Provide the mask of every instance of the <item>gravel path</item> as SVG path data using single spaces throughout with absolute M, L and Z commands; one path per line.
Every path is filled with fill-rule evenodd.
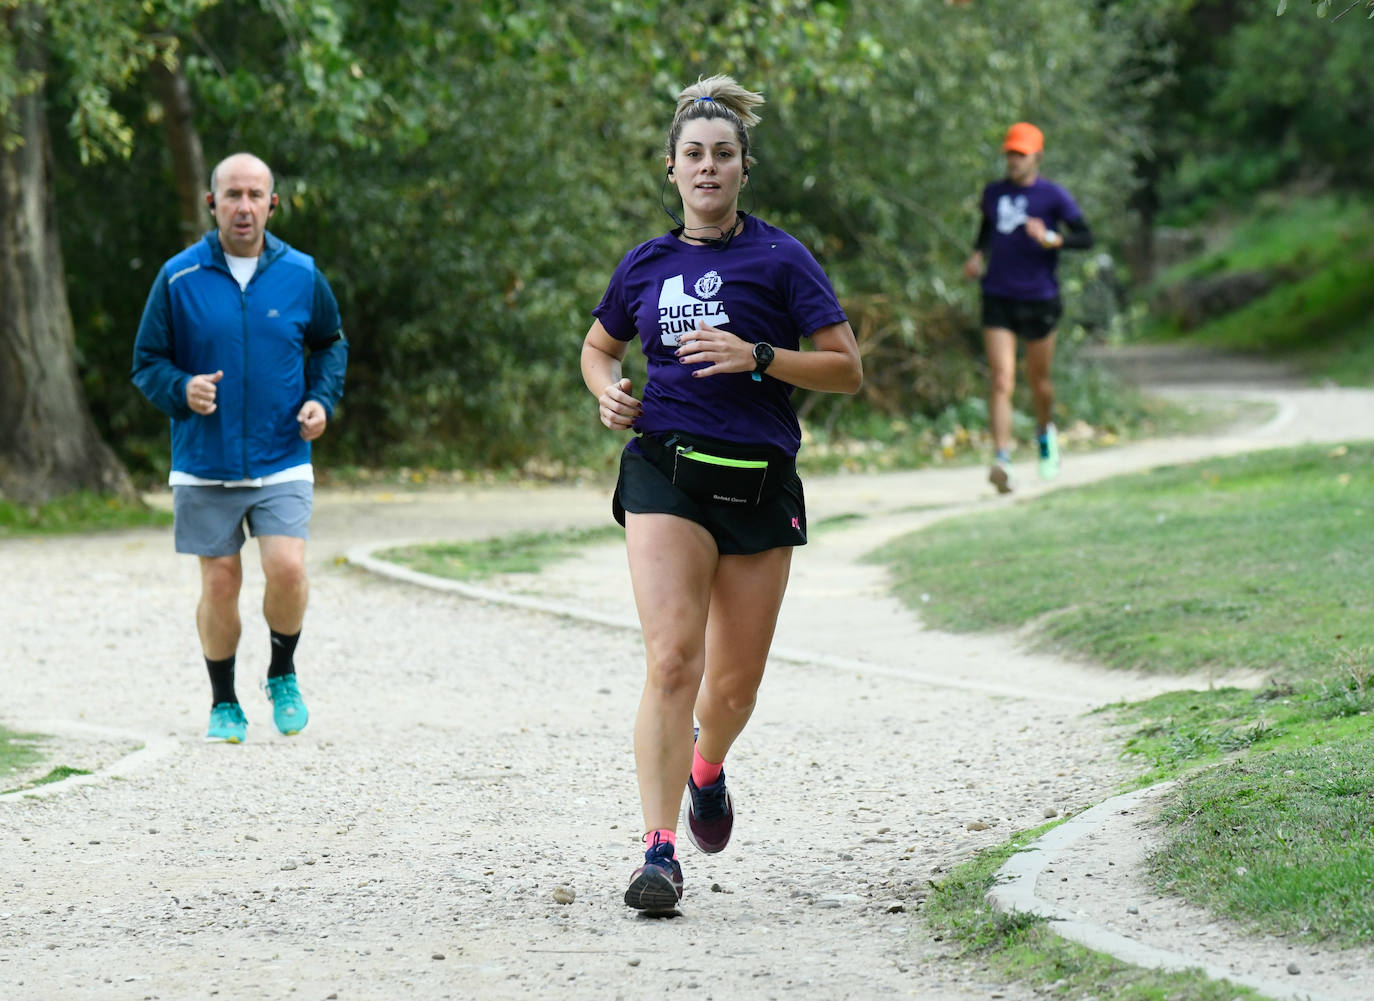
M 0 649 L 6 725 L 62 729 L 60 761 L 99 768 L 146 741 L 138 758 L 59 794 L 0 800 L 0 998 L 482 998 L 640 999 L 684 988 L 705 999 L 1032 999 L 1034 991 L 943 955 L 916 915 L 932 875 L 1056 811 L 1077 811 L 1112 796 L 1125 776 L 1091 707 L 1180 685 L 1024 654 L 1012 636 L 955 637 L 926 630 L 886 595 L 881 571 L 856 561 L 862 553 L 931 519 L 990 504 L 977 468 L 808 481 L 812 520 L 859 512 L 865 519 L 821 532 L 799 555 L 756 718 L 731 755 L 731 787 L 740 813 L 734 843 L 718 857 L 684 849 L 684 917 L 649 921 L 626 910 L 619 898 L 641 848 L 629 731 L 644 669 L 629 594 L 622 546 L 595 547 L 537 577 L 500 580 L 500 591 L 596 614 L 595 622 L 389 581 L 347 563 L 346 556 L 387 541 L 468 537 L 605 522 L 609 487 L 455 489 L 412 493 L 320 492 L 310 553 L 313 591 L 299 662 L 313 722 L 298 738 L 275 735 L 266 698 L 249 687 L 266 672 L 267 632 L 255 610 L 261 575 L 248 564 L 240 689 L 252 725 L 243 747 L 204 744 L 204 682 L 192 620 L 197 584 L 194 562 L 171 553 L 170 530 L 0 543 Z M 1064 484 L 1221 452 L 1374 433 L 1368 393 L 1263 387 L 1280 407 L 1266 427 L 1200 440 L 1160 441 L 1067 458 Z

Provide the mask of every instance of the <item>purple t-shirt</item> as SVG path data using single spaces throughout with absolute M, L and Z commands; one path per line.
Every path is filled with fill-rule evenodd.
M 611 336 L 625 342 L 638 334 L 647 364 L 648 380 L 642 392 L 643 412 L 634 429 L 649 434 L 682 431 L 744 444 L 769 444 L 793 456 L 800 447 L 800 428 L 791 400 L 793 386 L 765 375 L 757 382 L 750 373 L 726 373 L 693 379 L 691 372 L 706 365 L 684 365 L 673 355 L 680 337 L 703 321 L 751 342 L 765 341 L 779 348 L 799 350 L 801 338 L 846 319 L 828 279 L 809 251 L 785 231 L 746 215 L 743 229 L 726 249 L 685 243 L 669 233 L 635 247 L 618 264 L 603 299 L 593 312 Z
M 1066 189 L 1040 176 L 1030 185 L 1022 188 L 1005 179 L 988 184 L 982 193 L 981 208 L 991 233 L 987 268 L 982 280 L 983 291 L 988 294 L 1024 300 L 1043 300 L 1058 297 L 1059 287 L 1055 273 L 1059 250 L 1044 248 L 1025 233 L 1025 222 L 1028 217 L 1037 217 L 1044 221 L 1048 229 L 1059 231 L 1063 222 L 1081 219 L 1082 212 Z

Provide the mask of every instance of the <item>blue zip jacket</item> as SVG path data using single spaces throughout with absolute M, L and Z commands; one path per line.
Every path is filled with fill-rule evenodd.
M 151 402 L 171 417 L 172 470 L 210 479 L 235 480 L 260 477 L 310 461 L 311 445 L 300 437 L 296 414 L 309 398 L 319 401 L 330 418 L 342 394 L 348 349 L 335 296 L 313 259 L 268 233 L 252 279 L 243 291 L 230 272 L 216 231 L 211 231 L 199 242 L 167 261 L 154 281 L 138 330 L 133 353 L 132 381 Z M 207 415 L 196 414 L 186 403 L 186 385 L 193 375 L 224 372 L 217 386 L 217 410 Z

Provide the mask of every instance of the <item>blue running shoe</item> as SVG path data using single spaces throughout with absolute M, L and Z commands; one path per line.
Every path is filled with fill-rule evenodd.
M 206 738 L 207 742 L 243 743 L 246 739 L 247 721 L 240 704 L 236 702 L 224 702 L 216 704 L 212 707 Z
M 269 700 L 273 703 L 273 714 L 274 722 L 279 732 L 285 735 L 294 735 L 304 729 L 309 719 L 309 714 L 300 692 L 295 673 L 267 679 L 265 687 Z
M 656 843 L 645 852 L 645 863 L 634 872 L 631 882 L 624 895 L 624 901 L 629 907 L 651 914 L 674 913 L 682 897 L 683 885 L 681 866 L 674 856 L 674 849 L 671 843 L 665 841 Z
M 690 839 L 699 850 L 706 853 L 718 853 L 726 847 L 731 836 L 734 817 L 732 800 L 726 785 L 725 774 L 723 768 L 717 780 L 699 789 L 689 775 L 687 788 L 689 796 L 687 815 L 687 830 Z

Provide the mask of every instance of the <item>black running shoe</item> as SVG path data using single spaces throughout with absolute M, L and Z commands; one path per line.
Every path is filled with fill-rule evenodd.
M 682 897 L 683 885 L 681 866 L 673 856 L 675 847 L 669 842 L 659 842 L 645 852 L 645 864 L 636 870 L 624 896 L 625 903 L 632 908 L 649 913 L 670 912 L 675 910 Z
M 723 768 L 717 780 L 699 789 L 689 775 L 687 788 L 689 796 L 687 816 L 688 836 L 700 851 L 707 853 L 718 853 L 726 847 L 731 837 L 734 817 L 732 800 L 727 787 Z

